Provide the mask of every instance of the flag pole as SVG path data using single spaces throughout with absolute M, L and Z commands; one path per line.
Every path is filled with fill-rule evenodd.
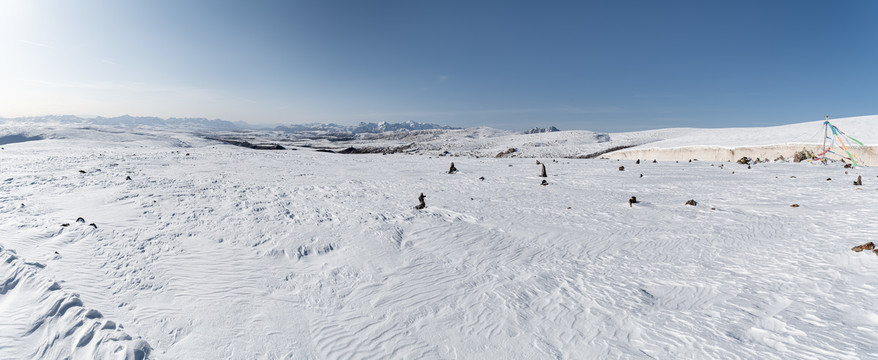
M 829 117 L 827 113 L 826 118 L 826 119 L 824 123 L 824 129 L 823 148 L 824 155 L 826 151 L 826 140 L 828 136 L 828 121 Z M 823 162 L 825 163 L 825 155 L 824 156 Z

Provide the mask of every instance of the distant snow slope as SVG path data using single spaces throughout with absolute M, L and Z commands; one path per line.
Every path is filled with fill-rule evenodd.
M 186 133 L 146 129 L 82 128 L 41 124 L 10 129 L 0 124 L 0 133 L 39 134 L 45 139 L 7 144 L 0 151 L 0 347 L 0 358 L 85 358 L 147 355 L 153 358 L 494 358 L 498 359 L 611 358 L 850 359 L 878 357 L 878 278 L 878 257 L 870 251 L 855 253 L 849 248 L 878 238 L 877 169 L 803 163 L 762 163 L 751 166 L 701 161 L 681 163 L 540 158 L 549 173 L 545 187 L 533 158 L 453 158 L 394 155 L 345 155 L 306 151 L 261 151 L 226 145 Z M 523 146 L 521 152 L 550 148 L 541 144 L 598 143 L 594 133 L 580 132 L 578 141 L 555 132 L 525 138 L 541 145 Z M 472 133 L 487 146 L 503 149 L 524 138 L 483 129 Z M 677 136 L 677 130 L 621 135 L 619 141 Z M 421 192 L 426 195 L 426 210 L 413 209 Z M 460 172 L 446 174 L 452 159 Z M 861 175 L 864 186 L 851 185 Z M 631 195 L 640 201 L 628 207 Z M 692 198 L 698 206 L 683 205 Z
M 738 159 L 743 156 L 774 159 L 780 156 L 789 157 L 798 150 L 808 149 L 818 153 L 822 151 L 824 135 L 823 120 L 803 123 L 771 127 L 710 129 L 691 129 L 659 141 L 653 142 L 607 154 L 608 159 L 639 159 L 684 160 L 695 158 L 705 160 L 725 161 Z M 854 155 L 863 159 L 867 164 L 874 165 L 878 164 L 878 122 L 878 116 L 863 116 L 829 120 L 847 134 L 870 146 L 870 152 L 854 144 L 846 144 Z M 843 149 L 837 148 L 833 150 L 844 154 Z

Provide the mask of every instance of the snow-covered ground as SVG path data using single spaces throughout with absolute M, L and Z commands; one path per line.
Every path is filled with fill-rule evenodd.
M 709 161 L 662 162 L 539 158 L 547 166 L 549 186 L 542 186 L 536 159 L 334 154 L 311 151 L 262 151 L 222 144 L 180 131 L 91 126 L 2 124 L 0 135 L 33 140 L 2 144 L 0 162 L 0 358 L 124 357 L 179 358 L 464 358 L 468 359 L 603 358 L 853 359 L 878 357 L 878 277 L 878 256 L 870 251 L 854 253 L 850 247 L 878 239 L 878 168 L 843 169 L 840 164 L 762 163 L 751 166 Z M 527 135 L 541 142 L 564 141 L 563 132 Z M 874 129 L 847 130 L 851 135 L 874 136 Z M 413 209 L 421 192 L 426 195 L 426 209 Z M 729 146 L 767 145 L 729 142 L 706 145 Z M 493 139 L 498 150 L 515 146 Z M 451 160 L 460 172 L 447 175 Z M 862 175 L 863 186 L 852 185 Z M 698 206 L 683 205 L 692 198 Z

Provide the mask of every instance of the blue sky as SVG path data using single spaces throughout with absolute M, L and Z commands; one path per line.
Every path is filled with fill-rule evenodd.
M 775 125 L 837 117 L 878 114 L 878 2 L 870 1 L 237 1 L 3 0 L 0 11 L 0 117 L 58 114 L 114 116 L 207 117 L 261 124 L 319 122 L 422 121 L 458 126 L 489 126 L 512 129 L 554 125 L 562 129 L 617 131 L 671 127 L 721 127 Z

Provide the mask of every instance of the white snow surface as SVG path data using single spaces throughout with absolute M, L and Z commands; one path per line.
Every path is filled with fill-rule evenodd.
M 540 167 L 533 158 L 452 158 L 415 155 L 345 155 L 306 151 L 264 151 L 221 144 L 181 131 L 18 123 L 0 125 L 0 134 L 41 138 L 2 145 L 0 160 L 0 358 L 294 358 L 578 359 L 615 358 L 848 359 L 878 358 L 878 277 L 878 256 L 871 251 L 853 252 L 849 248 L 878 238 L 878 170 L 871 167 L 844 169 L 840 164 L 762 163 L 748 166 L 721 162 L 647 162 L 540 158 L 548 170 L 548 186 L 540 186 Z M 875 142 L 875 127 L 846 125 L 836 125 L 862 141 Z M 546 148 L 572 141 L 558 132 L 528 135 Z M 629 139 L 668 138 L 690 130 L 673 129 L 629 134 Z M 761 145 L 730 141 L 703 143 L 712 146 Z M 427 208 L 415 210 L 419 193 L 425 193 Z M 497 150 L 513 146 L 486 136 Z M 460 172 L 446 173 L 452 160 Z M 660 146 L 687 145 L 680 139 Z M 851 185 L 861 175 L 864 186 Z

